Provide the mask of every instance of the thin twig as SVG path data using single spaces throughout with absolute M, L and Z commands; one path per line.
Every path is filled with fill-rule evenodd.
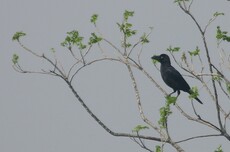
M 20 46 L 25 50 L 29 52 L 35 56 L 41 58 L 43 56 L 41 55 L 40 55 L 34 52 L 22 44 L 20 40 L 17 40 Z
M 214 129 L 218 131 L 220 131 L 220 129 L 218 127 L 211 123 L 202 119 L 198 117 L 199 118 L 194 118 L 186 113 L 177 103 L 175 104 L 176 108 L 180 111 L 178 112 L 182 112 L 180 113 L 185 116 L 187 119 L 195 122 L 200 123 Z
M 193 110 L 196 116 L 200 119 L 201 119 L 200 115 L 197 113 L 194 105 L 193 100 L 191 102 Z
M 138 142 L 136 138 L 130 138 L 130 139 L 140 146 L 142 148 L 150 152 L 155 152 L 151 150 L 144 145 L 141 144 L 143 143 Z M 141 140 L 140 138 L 139 140 Z
M 113 44 L 109 41 L 107 39 L 103 38 L 104 41 L 106 42 L 116 50 L 119 54 L 123 56 L 123 54 L 120 49 Z
M 195 139 L 202 138 L 214 137 L 218 136 L 222 136 L 222 134 L 213 134 L 209 135 L 204 135 L 191 137 L 183 140 L 178 141 L 175 143 L 180 143 L 184 142 Z
M 74 74 L 72 75 L 70 79 L 70 83 L 71 83 L 78 72 L 87 66 L 88 66 L 94 63 L 102 61 L 110 60 L 111 61 L 115 61 L 122 62 L 122 61 L 118 59 L 112 58 L 106 57 L 108 58 L 103 57 L 105 58 L 96 59 L 92 61 L 87 63 L 76 70 Z

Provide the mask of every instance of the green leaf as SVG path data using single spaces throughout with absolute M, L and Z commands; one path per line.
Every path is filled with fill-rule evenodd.
M 78 31 L 76 30 L 72 30 L 74 31 L 67 32 L 67 35 L 65 39 L 61 44 L 61 46 L 66 47 L 70 49 L 71 47 L 75 45 L 78 46 L 79 49 L 81 50 L 87 47 L 87 46 L 83 44 L 83 40 L 84 38 L 80 36 Z
M 126 43 L 125 47 L 126 45 L 126 49 L 127 48 L 131 47 L 133 45 L 129 43 Z
M 211 78 L 216 81 L 221 81 L 222 79 L 223 78 L 219 75 L 216 75 Z
M 197 97 L 198 96 L 199 96 L 198 90 L 197 87 L 192 87 L 190 91 L 191 94 L 189 96 L 190 99 L 193 99 Z
M 12 61 L 14 65 L 18 63 L 19 57 L 17 54 L 13 54 L 12 59 Z
M 13 35 L 12 40 L 14 41 L 15 40 L 19 41 L 19 38 L 26 35 L 26 33 L 25 33 L 21 31 L 22 32 L 17 32 Z
M 134 15 L 134 11 L 130 11 L 126 10 L 125 11 L 123 15 L 125 21 L 126 21 L 130 18 L 128 17 L 132 17 Z
M 200 54 L 200 50 L 198 46 L 197 46 L 195 50 L 193 51 L 189 51 L 190 56 L 196 56 Z
M 122 47 L 128 48 L 129 47 L 133 45 L 129 43 L 128 42 L 128 38 L 136 34 L 137 32 L 137 31 L 132 29 L 133 26 L 131 22 L 130 24 L 128 21 L 129 17 L 132 17 L 134 15 L 134 11 L 129 11 L 125 10 L 125 12 L 123 14 L 123 22 L 121 23 L 117 23 L 118 26 L 120 30 L 124 35 L 124 39 L 125 39 L 123 42 Z M 126 44 L 123 43 L 125 42 Z
M 168 104 L 175 104 L 177 99 L 177 97 L 170 96 L 166 96 L 166 100 Z
M 182 61 L 186 61 L 187 58 L 186 57 L 185 51 L 184 53 L 183 51 L 181 58 Z
M 149 129 L 149 127 L 147 126 L 142 125 L 138 125 L 131 131 L 134 132 L 138 132 L 145 129 Z
M 222 15 L 224 15 L 224 13 L 216 12 L 212 15 L 215 17 Z
M 136 30 L 126 29 L 125 28 L 124 33 L 127 37 L 130 37 L 136 34 Z
M 188 0 L 174 0 L 174 3 L 179 3 L 185 1 L 190 1 Z
M 54 53 L 56 52 L 54 48 L 50 48 L 50 50 L 53 54 Z
M 226 85 L 227 90 L 230 95 L 230 83 L 227 82 Z
M 175 103 L 176 101 L 175 97 L 166 96 L 166 104 L 163 108 L 162 106 L 159 111 L 160 111 L 160 118 L 158 122 L 158 124 L 159 124 L 161 128 L 165 128 L 166 126 L 166 124 L 168 117 L 172 112 L 170 109 L 170 104 Z
M 98 14 L 93 14 L 91 17 L 90 22 L 91 20 L 91 24 L 92 22 L 95 26 L 96 24 L 96 22 L 98 18 Z
M 150 42 L 147 37 L 146 33 L 144 33 L 140 38 L 142 44 L 147 43 L 149 43 Z
M 90 36 L 88 44 L 91 45 L 99 42 L 103 39 L 102 38 L 98 36 L 94 33 L 91 33 L 91 38 Z
M 168 46 L 170 47 L 165 50 L 173 53 L 174 52 L 178 52 L 180 49 L 180 47 L 176 47 Z
M 221 41 L 219 40 L 221 40 L 225 41 L 230 42 L 230 36 L 226 35 L 229 33 L 226 31 L 222 31 L 219 26 L 217 26 L 217 30 L 216 35 L 217 40 Z
M 216 152 L 223 152 L 221 144 L 217 149 L 218 150 L 213 151 Z
M 217 26 L 217 30 L 216 37 L 219 41 L 223 36 L 222 35 L 222 32 L 219 26 Z
M 162 152 L 161 146 L 157 145 L 156 147 L 155 145 L 155 152 Z
M 124 27 L 124 24 L 117 23 L 118 27 L 119 27 L 120 31 L 123 31 Z
M 122 47 L 125 48 L 125 47 L 128 48 L 132 46 L 132 44 L 131 44 L 127 42 L 126 41 L 126 45 L 123 41 L 122 43 Z
M 79 44 L 79 49 L 82 50 L 86 48 L 87 46 L 82 43 Z
M 132 24 L 130 23 L 125 23 L 125 26 L 127 29 L 132 27 Z
M 171 114 L 170 107 L 168 106 L 164 107 L 161 107 L 160 110 L 160 118 L 158 122 L 158 124 L 159 124 L 161 128 L 165 128 L 166 126 L 167 119 L 170 114 Z

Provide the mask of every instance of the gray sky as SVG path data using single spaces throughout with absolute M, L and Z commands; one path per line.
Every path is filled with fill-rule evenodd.
M 144 47 L 144 52 L 142 58 L 144 67 L 161 83 L 163 88 L 169 92 L 172 90 L 162 83 L 159 72 L 153 67 L 150 57 L 154 54 L 160 54 L 171 45 L 178 46 L 186 50 L 193 49 L 197 46 L 203 48 L 200 36 L 191 19 L 180 10 L 178 6 L 169 0 L 148 0 L 144 1 L 132 0 L 118 0 L 114 1 L 102 0 L 97 1 L 89 0 L 48 0 L 22 0 L 18 1 L 6 0 L 0 0 L 0 16 L 1 22 L 0 35 L 0 67 L 1 71 L 0 88 L 1 92 L 0 109 L 0 152 L 64 152 L 79 151 L 83 152 L 96 151 L 105 151 L 116 152 L 120 151 L 135 152 L 145 151 L 127 138 L 120 138 L 111 136 L 94 121 L 78 102 L 63 81 L 54 77 L 32 74 L 23 75 L 15 72 L 11 66 L 11 55 L 16 52 L 20 57 L 20 63 L 29 69 L 39 69 L 43 64 L 21 49 L 16 42 L 12 42 L 12 35 L 17 31 L 25 31 L 28 35 L 22 39 L 23 43 L 35 51 L 49 53 L 49 48 L 55 48 L 60 56 L 66 50 L 59 45 L 64 40 L 66 32 L 76 29 L 80 31 L 81 35 L 88 37 L 90 33 L 94 31 L 93 25 L 89 22 L 90 16 L 95 13 L 99 14 L 98 26 L 105 37 L 115 44 L 119 44 L 121 36 L 117 27 L 116 23 L 121 21 L 124 10 L 135 10 L 135 15 L 131 20 L 135 29 L 140 30 L 140 35 L 143 31 L 148 31 L 148 27 L 153 26 L 154 30 L 150 38 L 150 43 Z M 130 132 L 137 124 L 144 124 L 139 116 L 134 94 L 128 74 L 124 67 L 115 63 L 107 62 L 86 68 L 77 78 L 74 85 L 88 105 L 103 122 L 116 132 Z M 216 51 L 215 29 L 219 24 L 225 31 L 230 31 L 230 2 L 223 0 L 215 1 L 205 0 L 201 1 L 195 0 L 191 10 L 203 27 L 215 11 L 224 12 L 225 16 L 217 19 L 208 30 L 208 43 L 211 51 Z M 164 95 L 137 72 L 138 80 L 142 95 L 142 103 L 146 114 L 152 121 L 157 122 L 159 117 L 158 109 L 164 105 Z M 174 113 L 170 117 L 171 133 L 174 138 L 179 140 L 190 136 L 210 133 L 215 133 L 205 127 L 190 122 L 181 117 L 173 106 Z M 225 151 L 230 150 L 230 144 L 222 137 L 218 138 L 201 139 L 181 144 L 182 148 L 189 152 L 200 151 L 214 151 L 221 143 Z M 216 122 L 213 104 L 206 100 L 207 96 L 200 94 L 204 106 L 196 105 L 200 114 L 211 121 Z M 187 95 L 182 93 L 178 101 L 185 110 L 191 113 L 191 105 L 187 101 Z M 154 148 L 157 142 L 147 142 L 150 148 Z M 153 131 L 146 131 L 145 134 L 156 135 Z M 63 56 L 62 62 L 68 61 L 68 56 Z M 166 145 L 166 151 L 172 151 L 171 147 Z M 193 84 L 200 87 L 198 83 L 194 80 Z M 191 83 L 191 79 L 185 78 Z M 212 56 L 217 55 L 213 52 Z M 175 63 L 172 64 L 177 68 Z

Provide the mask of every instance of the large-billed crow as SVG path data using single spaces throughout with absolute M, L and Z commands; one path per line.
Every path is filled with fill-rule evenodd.
M 154 59 L 160 62 L 161 64 L 160 69 L 161 75 L 164 81 L 167 85 L 173 89 L 173 92 L 168 95 L 170 95 L 176 92 L 177 90 L 177 98 L 180 94 L 180 90 L 181 90 L 190 94 L 192 94 L 192 91 L 190 87 L 187 82 L 186 82 L 182 76 L 171 64 L 169 56 L 165 54 L 160 54 L 162 55 L 156 56 L 156 55 L 151 58 Z M 199 98 L 198 100 L 197 96 L 195 99 L 200 103 L 203 104 Z

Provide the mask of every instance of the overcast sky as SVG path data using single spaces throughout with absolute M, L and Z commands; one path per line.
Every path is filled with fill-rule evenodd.
M 1 71 L 0 88 L 1 93 L 0 102 L 0 152 L 75 152 L 104 151 L 117 152 L 121 151 L 132 152 L 145 152 L 139 146 L 127 138 L 113 137 L 104 130 L 93 120 L 76 99 L 64 82 L 59 79 L 50 76 L 31 74 L 21 74 L 13 71 L 11 60 L 12 54 L 17 53 L 20 57 L 20 63 L 28 69 L 39 69 L 43 64 L 21 49 L 16 42 L 12 42 L 12 35 L 17 31 L 24 31 L 28 35 L 21 40 L 25 45 L 38 52 L 49 52 L 50 48 L 55 48 L 57 52 L 67 51 L 59 45 L 64 39 L 67 32 L 75 29 L 79 30 L 82 36 L 88 37 L 94 28 L 90 21 L 90 16 L 95 13 L 99 14 L 98 25 L 101 31 L 106 38 L 118 46 L 121 38 L 116 22 L 122 22 L 122 15 L 125 9 L 135 11 L 135 15 L 131 20 L 135 28 L 141 32 L 149 31 L 148 27 L 154 27 L 152 34 L 149 39 L 150 43 L 144 47 L 144 52 L 142 58 L 144 67 L 151 73 L 167 92 L 172 91 L 162 81 L 159 73 L 152 64 L 150 57 L 154 54 L 159 54 L 165 51 L 170 45 L 179 46 L 185 50 L 193 49 L 197 46 L 203 48 L 200 35 L 194 24 L 188 16 L 184 14 L 172 0 L 118 0 L 114 1 L 104 0 L 21 0 L 0 0 L 0 17 L 1 21 L 0 36 L 0 67 Z M 137 124 L 144 124 L 139 115 L 131 82 L 126 69 L 122 66 L 108 61 L 88 68 L 77 77 L 74 86 L 88 105 L 103 122 L 116 132 L 130 133 Z M 216 26 L 220 25 L 225 31 L 230 31 L 230 2 L 225 0 L 194 0 L 192 11 L 203 28 L 214 12 L 224 12 L 225 16 L 218 18 L 210 27 L 207 32 L 209 49 L 215 52 L 216 48 L 215 34 Z M 158 109 L 164 105 L 164 95 L 144 77 L 137 72 L 138 81 L 142 96 L 142 104 L 147 116 L 156 123 L 159 117 Z M 205 127 L 192 123 L 181 117 L 177 110 L 173 107 L 174 112 L 170 118 L 172 136 L 178 140 L 195 135 L 202 135 L 208 133 L 216 133 Z M 218 138 L 201 139 L 181 144 L 182 148 L 189 152 L 200 151 L 213 151 L 221 144 L 225 152 L 230 149 L 230 145 L 224 137 Z M 211 121 L 216 122 L 213 104 L 206 100 L 206 96 L 201 94 L 201 98 L 205 105 L 196 104 L 198 111 Z M 191 107 L 186 94 L 182 93 L 178 102 L 186 111 L 191 112 Z M 159 142 L 147 142 L 148 146 L 153 149 Z M 200 87 L 198 82 L 191 79 L 185 78 L 191 83 Z M 148 131 L 148 135 L 159 136 L 153 131 Z M 166 151 L 173 151 L 170 146 L 166 146 Z M 68 61 L 68 57 L 63 57 L 61 62 Z M 175 63 L 171 63 L 177 68 Z

